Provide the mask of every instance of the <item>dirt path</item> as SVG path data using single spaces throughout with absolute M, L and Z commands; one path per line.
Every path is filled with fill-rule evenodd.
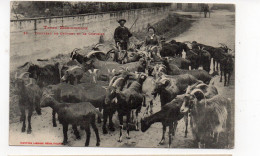
M 234 23 L 234 13 L 229 12 L 225 11 L 219 11 L 211 14 L 211 18 L 200 18 L 198 21 L 194 22 L 192 27 L 186 32 L 175 38 L 178 41 L 191 41 L 196 40 L 196 41 L 210 45 L 217 46 L 218 43 L 224 43 L 232 49 L 235 47 L 234 40 L 235 36 Z M 10 124 L 10 144 L 20 145 L 20 142 L 33 142 L 31 143 L 40 142 L 46 142 L 55 143 L 55 147 L 56 145 L 62 142 L 63 138 L 62 131 L 62 127 L 59 123 L 57 127 L 52 127 L 51 116 L 51 108 L 42 108 L 42 116 L 33 115 L 32 120 L 32 126 L 33 130 L 32 134 L 20 133 L 22 125 L 21 123 L 14 123 Z M 117 140 L 119 135 L 118 129 L 118 122 L 116 114 L 114 120 L 116 128 L 116 132 L 109 132 L 109 134 L 103 135 L 102 133 L 101 124 L 98 124 L 99 131 L 101 139 L 101 146 L 106 147 L 158 147 L 162 148 L 167 147 L 168 141 L 168 129 L 167 129 L 165 145 L 158 145 L 161 138 L 162 132 L 162 127 L 160 123 L 153 124 L 144 134 L 140 131 L 131 131 L 130 133 L 131 139 L 125 139 L 126 133 L 127 132 L 123 131 L 123 142 L 118 144 Z M 172 148 L 193 148 L 193 138 L 191 133 L 191 129 L 189 127 L 188 137 L 184 139 L 184 121 L 180 120 L 176 133 L 176 135 L 173 140 Z M 232 99 L 234 102 L 234 87 L 233 82 L 230 87 L 223 87 L 223 83 L 219 83 L 219 77 L 215 77 L 215 84 L 218 89 L 220 94 Z M 72 128 L 70 126 L 68 134 L 70 146 L 83 146 L 85 141 L 85 132 L 80 130 L 81 140 L 76 140 L 72 132 Z M 90 146 L 95 146 L 95 136 L 93 130 L 91 136 Z M 156 103 L 154 109 L 155 112 L 160 109 L 159 99 L 156 99 Z M 219 147 L 217 144 L 213 147 Z M 53 144 L 48 146 L 54 146 Z M 140 117 L 142 114 L 140 112 Z

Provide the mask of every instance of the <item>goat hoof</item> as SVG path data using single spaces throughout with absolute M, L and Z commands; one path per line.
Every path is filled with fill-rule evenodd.
M 76 139 L 79 140 L 82 138 L 79 136 L 77 136 Z
M 122 142 L 122 138 L 121 136 L 118 140 L 119 144 L 120 143 Z
M 57 127 L 57 126 L 56 122 L 54 125 L 53 123 L 53 127 Z
M 159 145 L 163 145 L 164 144 L 164 140 L 161 140 L 159 143 Z
M 32 132 L 32 130 L 28 129 L 27 132 L 27 134 L 31 134 Z
M 22 128 L 21 132 L 25 132 L 25 128 Z
M 96 146 L 100 146 L 100 142 L 98 142 L 97 141 Z
M 108 132 L 106 128 L 103 128 L 103 134 L 108 134 Z
M 109 130 L 111 131 L 115 131 L 115 128 L 113 126 L 109 126 Z
M 85 147 L 88 147 L 89 145 L 90 144 L 85 144 Z
M 129 136 L 125 137 L 128 139 L 131 139 L 131 137 Z
M 63 141 L 62 144 L 63 145 L 67 145 L 69 143 L 67 141 Z

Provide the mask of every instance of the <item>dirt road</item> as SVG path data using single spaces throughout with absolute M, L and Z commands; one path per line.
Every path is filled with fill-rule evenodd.
M 217 11 L 211 14 L 211 18 L 198 18 L 198 20 L 194 22 L 192 27 L 186 32 L 175 38 L 178 41 L 191 41 L 195 40 L 199 42 L 214 46 L 218 46 L 218 43 L 224 43 L 232 49 L 235 47 L 235 34 L 234 13 L 226 11 Z M 51 116 L 51 108 L 42 108 L 42 116 L 33 115 L 32 120 L 32 134 L 20 133 L 22 125 L 21 123 L 14 123 L 10 124 L 10 144 L 18 145 L 22 142 L 30 142 L 34 143 L 39 142 L 47 142 L 57 144 L 61 143 L 63 139 L 62 131 L 62 127 L 59 123 L 57 127 L 52 127 Z M 123 134 L 123 143 L 118 143 L 117 141 L 119 134 L 118 120 L 115 114 L 114 119 L 116 131 L 105 135 L 102 134 L 101 124 L 98 124 L 99 131 L 101 139 L 101 147 L 158 147 L 163 148 L 167 147 L 168 141 L 168 137 L 166 132 L 166 140 L 164 145 L 158 145 L 162 134 L 162 125 L 159 123 L 153 124 L 144 134 L 140 131 L 131 131 L 130 133 L 131 139 L 126 139 L 126 130 Z M 173 139 L 172 148 L 191 148 L 195 147 L 193 143 L 193 138 L 189 127 L 188 137 L 184 139 L 184 121 L 180 119 L 175 136 Z M 223 87 L 223 83 L 219 83 L 219 77 L 214 78 L 216 86 L 220 94 L 232 99 L 234 104 L 234 86 L 233 79 L 230 87 Z M 81 140 L 76 140 L 76 139 L 72 132 L 72 128 L 70 126 L 68 134 L 69 138 L 69 146 L 83 146 L 85 141 L 85 132 L 80 130 Z M 90 146 L 95 146 L 95 136 L 93 130 L 91 136 Z M 156 99 L 156 103 L 154 109 L 155 112 L 160 109 L 159 99 Z M 220 144 L 212 146 L 214 148 L 221 147 Z M 53 144 L 48 146 L 54 146 Z

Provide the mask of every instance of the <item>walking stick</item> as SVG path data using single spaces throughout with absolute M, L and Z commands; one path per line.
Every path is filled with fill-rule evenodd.
M 137 22 L 138 18 L 138 16 L 132 25 L 129 29 L 130 31 L 132 29 L 133 25 Z

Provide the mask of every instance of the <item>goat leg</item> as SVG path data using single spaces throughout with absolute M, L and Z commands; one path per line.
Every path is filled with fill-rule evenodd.
M 109 116 L 108 111 L 106 107 L 103 112 L 103 127 L 102 125 L 103 134 L 107 134 L 108 132 L 106 126 L 108 116 L 108 114 Z
M 76 135 L 76 139 L 79 139 L 77 140 L 81 139 L 80 134 L 79 136 L 79 132 L 77 128 L 77 125 L 72 125 L 72 127 L 75 137 Z
M 126 127 L 127 133 L 127 137 L 125 138 L 130 139 L 130 132 L 129 128 L 130 130 L 129 125 L 131 113 L 130 112 L 127 114 Z
M 90 139 L 91 133 L 90 129 L 90 125 L 86 125 L 85 131 L 86 133 L 86 139 L 85 146 L 89 146 Z
M 224 86 L 227 86 L 227 74 L 224 70 Z
M 63 125 L 63 133 L 64 137 L 63 142 L 62 144 L 65 145 L 69 142 L 67 141 L 68 139 L 67 134 L 68 128 L 68 124 L 66 123 L 61 124 Z
M 220 71 L 220 81 L 218 82 L 222 82 L 223 71 L 221 69 Z
M 168 148 L 172 147 L 171 146 L 172 140 L 172 134 L 173 134 L 175 130 L 174 129 L 176 128 L 174 128 L 172 123 L 170 123 L 169 128 L 169 134 L 168 132 L 169 137 L 169 141 Z M 175 121 L 174 125 L 176 123 Z
M 188 114 L 187 112 L 184 116 L 185 126 L 185 138 L 187 138 L 187 137 L 188 129 L 187 131 L 188 127 Z
M 113 118 L 113 114 L 115 114 L 111 111 L 112 112 L 109 112 L 108 116 L 109 114 L 109 130 L 111 131 L 115 131 L 115 130 L 112 118 Z
M 139 131 L 138 115 L 139 111 L 140 110 L 136 110 L 136 121 L 135 122 L 136 126 L 135 130 L 138 131 Z
M 21 132 L 25 132 L 26 128 L 26 118 L 25 109 L 21 109 L 21 117 L 23 124 L 21 131 Z
M 102 122 L 100 117 L 98 115 L 98 121 L 97 119 L 98 123 L 101 123 Z M 99 106 L 99 111 L 102 112 L 102 108 L 100 107 Z
M 31 134 L 32 130 L 31 125 L 31 118 L 33 109 L 29 109 L 28 112 L 28 123 L 27 134 Z
M 151 100 L 150 103 L 150 114 L 153 114 L 153 100 Z
M 227 85 L 231 84 L 230 83 L 231 73 L 228 73 L 228 78 Z
M 95 123 L 95 116 L 94 119 L 91 120 L 91 125 L 95 133 L 97 142 L 96 141 L 96 146 L 100 146 L 100 139 L 98 129 Z
M 177 130 L 178 121 L 176 121 L 175 123 L 174 121 L 174 126 L 172 132 L 172 136 L 175 136 L 176 128 Z
M 160 142 L 158 143 L 161 145 L 163 145 L 165 140 L 165 137 L 166 127 L 167 126 L 163 125 L 163 129 L 162 138 Z
M 53 109 L 52 113 L 52 117 L 53 127 L 57 127 L 56 118 L 56 113 Z
M 120 134 L 118 142 L 122 142 L 122 136 L 123 122 L 123 116 L 121 115 L 119 115 L 120 129 Z

